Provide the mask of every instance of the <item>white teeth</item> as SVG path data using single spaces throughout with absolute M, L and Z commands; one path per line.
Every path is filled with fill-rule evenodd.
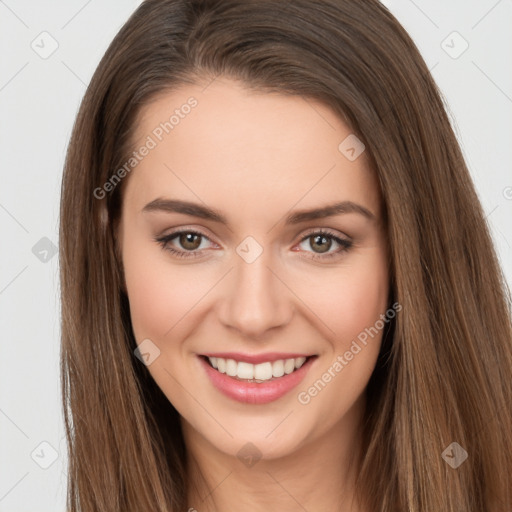
M 284 364 L 284 370 L 285 374 L 289 374 L 293 372 L 295 368 L 295 363 L 294 359 L 287 359 Z
M 272 378 L 273 377 L 272 372 L 272 363 L 268 362 L 258 364 L 254 366 L 254 378 L 258 380 L 267 380 Z
M 284 375 L 284 361 L 282 360 L 276 360 L 272 365 L 272 371 L 273 377 L 280 377 Z
M 236 361 L 232 359 L 228 359 L 226 362 L 226 373 L 227 375 L 232 377 L 236 376 L 237 372 L 237 369 L 238 365 Z
M 300 368 L 306 362 L 306 357 L 292 358 L 284 360 L 277 360 L 273 362 L 268 362 L 260 363 L 255 365 L 250 363 L 217 357 L 209 357 L 210 364 L 221 373 L 225 373 L 229 376 L 249 380 L 266 381 L 275 378 L 281 377 L 286 374 L 290 374 L 295 370 Z
M 306 359 L 305 357 L 300 357 L 295 359 L 295 369 L 297 369 L 301 367 L 304 363 Z
M 254 365 L 246 362 L 238 362 L 237 372 L 236 376 L 240 378 L 241 379 L 253 379 L 254 377 Z

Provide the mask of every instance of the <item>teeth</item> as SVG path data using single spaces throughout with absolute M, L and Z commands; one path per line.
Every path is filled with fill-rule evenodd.
M 250 363 L 228 359 L 209 357 L 210 364 L 221 373 L 225 373 L 229 376 L 246 380 L 267 381 L 273 378 L 281 377 L 286 374 L 290 374 L 295 370 L 300 368 L 306 362 L 306 357 L 292 358 L 284 360 L 277 360 L 273 362 L 266 362 L 254 365 Z
M 236 361 L 232 359 L 228 359 L 226 362 L 226 373 L 227 375 L 232 377 L 236 376 L 237 372 L 237 367 L 238 365 Z
M 238 362 L 238 365 L 236 375 L 238 377 L 241 379 L 253 379 L 254 377 L 254 365 L 249 363 L 243 362 Z
M 287 359 L 284 363 L 284 372 L 287 374 L 289 374 L 293 372 L 295 368 L 295 360 L 293 359 Z
M 282 360 L 278 360 L 272 363 L 272 373 L 274 377 L 280 377 L 284 375 L 284 361 Z
M 257 380 L 268 380 L 272 378 L 273 377 L 272 368 L 272 363 L 268 362 L 258 364 L 254 366 L 254 378 Z
M 304 363 L 306 359 L 305 357 L 301 357 L 299 358 L 295 358 L 295 369 L 297 369 L 301 367 Z

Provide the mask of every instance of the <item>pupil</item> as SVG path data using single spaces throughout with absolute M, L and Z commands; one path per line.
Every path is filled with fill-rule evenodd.
M 180 242 L 184 248 L 186 248 L 192 250 L 197 249 L 197 248 L 200 244 L 196 242 L 201 238 L 197 234 L 193 233 L 187 233 L 183 235 L 182 234 Z M 197 238 L 195 242 L 193 241 L 194 237 Z
M 329 250 L 331 243 L 330 244 L 330 239 L 327 238 L 323 235 L 316 235 L 314 238 L 314 243 L 315 245 L 320 244 L 324 244 L 328 241 L 329 242 L 327 246 L 328 247 L 320 247 L 319 250 L 320 248 L 319 252 L 325 252 Z M 321 242 L 318 242 L 318 240 L 321 240 Z

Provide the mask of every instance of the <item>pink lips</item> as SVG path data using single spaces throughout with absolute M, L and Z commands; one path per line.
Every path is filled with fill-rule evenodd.
M 261 383 L 254 383 L 236 379 L 220 372 L 213 368 L 204 357 L 198 357 L 213 385 L 226 396 L 243 403 L 258 404 L 265 404 L 278 399 L 286 394 L 299 384 L 304 378 L 316 357 L 314 356 L 308 358 L 304 364 L 298 369 L 289 374 Z M 209 357 L 219 357 L 256 364 L 267 361 L 300 357 L 309 357 L 302 354 L 279 354 L 275 353 L 256 356 L 249 356 L 241 354 L 229 353 L 208 354 Z

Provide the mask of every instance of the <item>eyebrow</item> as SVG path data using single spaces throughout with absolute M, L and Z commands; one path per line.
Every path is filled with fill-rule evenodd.
M 157 198 L 146 205 L 141 211 L 142 213 L 151 212 L 156 212 L 179 213 L 196 217 L 227 225 L 229 225 L 226 217 L 220 212 L 216 210 L 200 204 L 187 201 L 171 199 Z M 294 225 L 308 221 L 320 219 L 341 214 L 356 213 L 361 215 L 369 220 L 374 221 L 376 217 L 372 212 L 363 206 L 351 201 L 342 201 L 317 208 L 297 211 L 292 213 L 286 217 L 285 225 Z

